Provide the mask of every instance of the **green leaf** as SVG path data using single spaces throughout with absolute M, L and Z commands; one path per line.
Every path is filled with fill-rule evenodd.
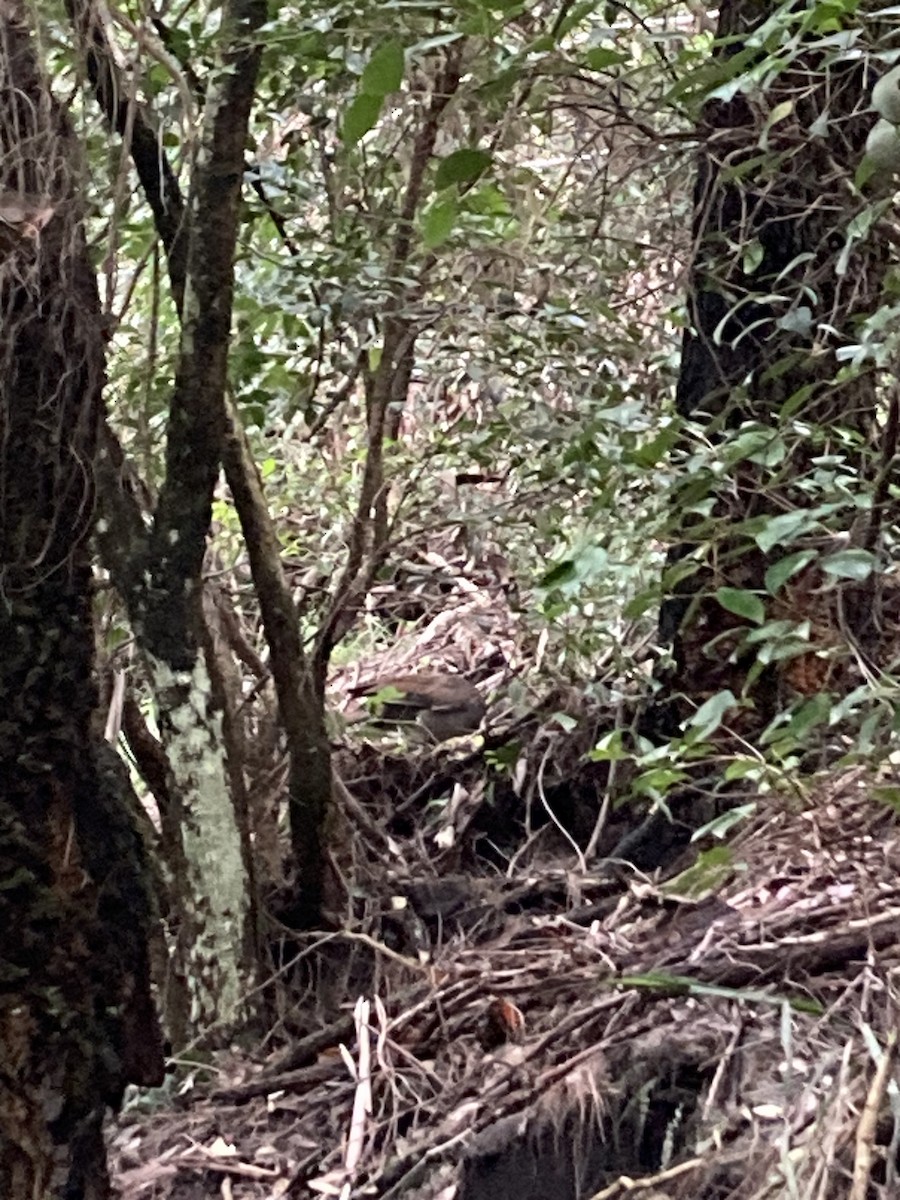
M 108 629 L 106 634 L 105 641 L 106 647 L 110 650 L 114 649 L 126 642 L 130 636 L 128 628 L 123 624 L 112 624 Z
M 809 335 L 812 329 L 814 315 L 811 307 L 804 305 L 800 305 L 793 309 L 788 311 L 776 321 L 776 328 L 803 336 Z
M 468 193 L 466 200 L 466 211 L 474 214 L 493 217 L 512 217 L 512 208 L 507 198 L 494 183 L 484 182 L 477 188 Z
M 576 565 L 573 559 L 567 559 L 556 564 L 547 571 L 539 582 L 538 587 L 548 589 L 558 586 L 562 583 L 571 581 L 576 578 Z
M 767 642 L 761 646 L 754 667 L 761 671 L 768 664 L 792 659 L 805 654 L 809 653 L 809 637 L 805 636 L 783 642 Z
M 748 778 L 757 781 L 762 778 L 766 769 L 764 764 L 757 758 L 737 758 L 730 761 L 725 771 L 724 778 L 727 783 Z
M 869 789 L 867 794 L 877 801 L 890 807 L 900 815 L 900 787 L 889 785 L 878 785 Z
M 267 420 L 267 412 L 264 405 L 256 403 L 241 404 L 241 412 L 244 423 L 248 428 L 255 426 L 261 429 L 265 427 Z
M 410 55 L 423 55 L 435 49 L 457 41 L 464 35 L 457 30 L 427 38 L 409 47 L 409 51 Z
M 756 452 L 748 456 L 749 461 L 764 467 L 775 467 L 781 464 L 787 455 L 787 447 L 783 438 L 777 436 L 771 438 Z
M 743 249 L 743 254 L 742 269 L 746 275 L 752 275 L 762 263 L 764 256 L 764 250 L 762 244 L 757 237 L 748 241 Z
M 766 123 L 768 128 L 783 120 L 790 115 L 794 110 L 794 100 L 786 100 L 774 106 L 769 115 Z
M 671 767 L 659 767 L 641 772 L 631 786 L 635 794 L 656 797 L 662 796 L 673 786 L 687 779 L 688 775 L 686 771 Z
M 452 232 L 458 215 L 458 206 L 455 194 L 450 194 L 435 201 L 424 213 L 421 221 L 422 239 L 426 249 L 434 249 L 446 240 Z
M 704 740 L 720 726 L 726 714 L 739 705 L 731 689 L 724 689 L 711 697 L 686 721 L 686 726 L 698 731 L 697 740 Z
M 373 54 L 363 72 L 359 89 L 360 93 L 381 98 L 399 89 L 402 83 L 404 66 L 404 54 L 402 45 L 397 41 L 391 41 L 379 47 Z
M 591 761 L 600 762 L 616 762 L 625 760 L 632 756 L 624 747 L 621 730 L 615 730 L 602 737 L 588 756 Z
M 505 771 L 511 771 L 519 761 L 521 756 L 521 745 L 514 741 L 499 746 L 492 750 L 485 750 L 485 761 Z
M 556 48 L 556 39 L 549 34 L 545 34 L 530 42 L 523 48 L 522 56 L 526 58 L 540 55 L 544 55 Z
M 784 731 L 784 735 L 791 736 L 801 742 L 805 740 L 814 728 L 826 722 L 830 716 L 831 704 L 831 697 L 824 693 L 811 697 L 803 703 L 793 716 Z
M 664 457 L 668 454 L 680 435 L 677 428 L 673 425 L 664 429 L 649 441 L 640 445 L 625 455 L 625 461 L 646 469 L 652 468 Z
M 864 684 L 855 689 L 833 706 L 830 716 L 830 723 L 835 724 L 849 717 L 856 717 L 860 709 L 871 697 L 868 684 Z
M 730 849 L 725 846 L 716 846 L 700 853 L 695 863 L 677 876 L 667 881 L 661 888 L 664 894 L 698 898 L 711 894 L 720 887 L 733 871 L 733 861 Z
M 763 553 L 767 553 L 777 545 L 791 541 L 799 534 L 807 531 L 817 524 L 817 518 L 809 511 L 794 511 L 777 515 L 767 519 L 762 530 L 757 534 L 755 539 L 759 548 Z
M 575 4 L 571 6 L 561 5 L 559 11 L 559 18 L 555 21 L 553 29 L 554 38 L 557 43 L 561 42 L 569 33 L 587 19 L 594 20 L 597 7 L 596 0 L 585 0 L 580 4 Z
M 362 136 L 374 127 L 380 115 L 384 100 L 384 95 L 358 94 L 345 112 L 341 130 L 341 136 L 342 140 L 348 148 L 356 144 Z
M 469 182 L 477 178 L 490 166 L 492 159 L 491 155 L 485 151 L 472 148 L 463 148 L 452 153 L 442 160 L 436 172 L 435 183 L 436 190 L 441 190 L 455 183 Z
M 658 586 L 643 590 L 626 603 L 623 610 L 623 616 L 628 620 L 634 620 L 641 616 L 651 608 L 660 603 L 660 595 Z
M 618 51 L 604 47 L 599 47 L 588 51 L 585 55 L 585 62 L 589 69 L 595 71 L 603 71 L 609 67 L 622 64 L 627 61 L 627 56 Z
M 756 425 L 749 425 L 741 430 L 737 435 L 730 438 L 724 449 L 729 464 L 734 465 L 761 451 L 773 437 L 772 431 Z
M 738 805 L 715 817 L 695 831 L 691 838 L 691 842 L 695 842 L 707 836 L 711 836 L 720 839 L 725 838 L 732 828 L 754 815 L 757 809 L 756 801 Z M 755 761 L 754 766 L 758 769 L 760 764 Z
M 578 726 L 578 720 L 565 712 L 554 712 L 550 719 L 560 726 L 564 732 L 570 732 Z
M 765 618 L 765 607 L 759 596 L 750 591 L 721 586 L 716 593 L 716 599 L 727 611 L 761 625 Z
M 876 557 L 870 552 L 863 549 L 854 549 L 850 548 L 828 556 L 822 559 L 821 565 L 824 572 L 837 577 L 860 581 L 867 579 L 876 568 Z
M 747 644 L 758 644 L 764 642 L 772 642 L 778 640 L 792 640 L 795 644 L 809 639 L 809 621 L 801 622 L 786 619 L 767 621 L 756 629 L 749 631 L 746 638 Z
M 665 991 L 671 994 L 705 995 L 744 1001 L 770 1006 L 788 1005 L 795 1011 L 821 1014 L 825 1011 L 821 1003 L 802 997 L 795 998 L 783 997 L 776 993 L 733 988 L 721 985 L 701 983 L 689 977 L 670 975 L 660 972 L 649 972 L 639 975 L 621 976 L 612 981 L 621 987 L 639 987 Z
M 804 406 L 816 390 L 816 385 L 810 383 L 803 385 L 794 392 L 784 403 L 779 411 L 779 418 L 784 420 L 793 415 Z
M 798 551 L 779 560 L 768 568 L 765 574 L 765 586 L 770 595 L 775 595 L 786 581 L 815 559 L 815 551 Z

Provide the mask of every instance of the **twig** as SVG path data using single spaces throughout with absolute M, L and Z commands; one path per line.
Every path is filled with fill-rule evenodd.
M 656 1174 L 639 1179 L 634 1179 L 627 1176 L 622 1176 L 600 1192 L 594 1194 L 590 1200 L 613 1200 L 616 1196 L 635 1193 L 653 1188 L 658 1184 L 673 1180 L 704 1165 L 704 1160 L 700 1158 L 693 1158 Z
M 847 1200 L 866 1200 L 874 1156 L 874 1146 L 878 1115 L 887 1087 L 895 1056 L 896 1046 L 896 1032 L 890 1031 L 886 1044 L 867 1095 L 866 1101 L 857 1127 L 852 1185 Z
M 354 1172 L 362 1156 L 366 1123 L 372 1111 L 371 1062 L 371 1043 L 369 1023 L 370 1002 L 362 997 L 357 1000 L 354 1012 L 354 1018 L 357 1046 L 357 1064 L 351 1063 L 356 1084 L 352 1114 L 345 1155 L 345 1169 L 349 1172 Z M 344 1185 L 341 1192 L 342 1200 L 349 1200 L 351 1185 L 349 1179 Z

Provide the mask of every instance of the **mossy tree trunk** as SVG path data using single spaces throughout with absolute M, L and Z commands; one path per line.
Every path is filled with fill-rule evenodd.
M 292 913 L 282 913 L 304 927 L 321 923 L 325 861 L 325 826 L 331 795 L 331 748 L 325 724 L 323 691 L 314 680 L 302 646 L 297 613 L 281 566 L 278 536 L 267 508 L 254 460 L 237 420 L 233 419 L 223 449 L 224 472 L 242 524 L 273 666 L 273 677 L 290 756 L 289 807 L 297 903 Z M 139 107 L 131 109 L 120 102 L 124 84 L 117 74 L 114 57 L 91 7 L 78 0 L 67 1 L 86 54 L 87 70 L 98 101 L 112 128 L 130 137 L 129 148 L 141 185 L 154 213 L 154 222 L 166 252 L 173 298 L 183 317 L 189 264 L 184 233 L 192 224 L 175 176 L 160 149 L 151 118 Z M 128 604 L 133 612 L 141 601 L 142 580 L 135 569 L 141 558 L 133 549 L 142 539 L 140 512 L 122 484 L 127 468 L 109 430 L 110 469 L 102 478 L 101 502 L 111 521 L 104 554 L 120 592 L 137 599 Z M 200 227 L 196 235 L 197 246 L 209 245 Z
M 159 1084 L 163 1065 L 160 1033 L 149 992 L 146 937 L 151 912 L 139 838 L 120 791 L 114 752 L 93 742 L 94 705 L 90 535 L 95 514 L 92 473 L 104 372 L 100 306 L 82 226 L 75 141 L 40 69 L 25 7 L 9 2 L 0 13 L 0 207 L 3 217 L 0 257 L 0 601 L 0 881 L 0 1195 L 9 1200 L 100 1200 L 109 1194 L 101 1127 L 105 1106 L 119 1104 L 126 1083 Z
M 182 325 L 181 350 L 169 412 L 164 479 L 149 535 L 145 532 L 142 515 L 123 487 L 125 468 L 116 440 L 105 430 L 99 475 L 104 521 L 100 543 L 116 583 L 125 600 L 159 711 L 159 724 L 171 774 L 167 843 L 174 848 L 175 891 L 180 918 L 176 972 L 183 984 L 182 1003 L 170 1011 L 176 1043 L 199 1031 L 224 1039 L 239 1019 L 253 971 L 253 934 L 246 858 L 230 783 L 220 698 L 216 698 L 202 649 L 207 636 L 202 605 L 202 568 L 210 526 L 213 494 L 220 473 L 226 426 L 225 401 L 245 144 L 262 53 L 257 31 L 265 18 L 265 0 L 230 0 L 223 8 L 218 61 L 207 86 L 201 135 L 193 172 L 190 201 L 170 235 L 186 228 L 186 250 L 178 239 L 178 302 Z M 93 46 L 90 71 L 100 87 L 94 13 L 73 0 L 70 7 L 82 40 Z M 153 151 L 157 183 L 174 182 L 169 171 L 160 176 Z

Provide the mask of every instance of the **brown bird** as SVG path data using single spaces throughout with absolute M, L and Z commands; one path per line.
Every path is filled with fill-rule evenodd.
M 438 674 L 399 674 L 382 677 L 350 690 L 352 696 L 373 699 L 377 722 L 387 724 L 419 723 L 437 742 L 475 732 L 487 711 L 484 702 L 475 686 L 461 676 Z

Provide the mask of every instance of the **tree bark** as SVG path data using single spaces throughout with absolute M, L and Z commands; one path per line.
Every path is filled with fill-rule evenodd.
M 296 611 L 280 563 L 280 549 L 253 459 L 241 429 L 233 418 L 224 447 L 224 472 L 238 511 L 250 555 L 251 568 L 273 667 L 273 677 L 290 756 L 289 809 L 297 893 L 296 912 L 285 915 L 305 927 L 321 923 L 325 868 L 324 831 L 331 795 L 330 746 L 324 719 L 324 695 L 311 676 L 302 647 Z M 142 109 L 135 106 L 130 123 L 139 133 L 130 143 L 131 154 L 153 210 L 157 230 L 166 250 L 173 295 L 182 313 L 189 262 L 176 235 L 186 224 L 185 205 L 173 173 L 166 162 L 160 175 L 155 166 L 161 150 Z M 118 588 L 134 598 L 129 611 L 139 607 L 142 586 L 140 548 L 144 536 L 139 514 L 122 493 L 128 467 L 111 431 L 107 429 L 104 436 L 109 452 L 101 482 L 101 498 L 109 523 L 105 556 Z M 89 73 L 99 104 L 113 127 L 123 134 L 127 125 L 116 99 L 121 93 L 121 81 L 115 77 L 111 53 L 84 0 L 69 0 L 69 9 L 86 51 Z M 146 152 L 152 141 L 152 157 Z
M 326 876 L 326 827 L 332 794 L 331 748 L 325 724 L 324 687 L 314 678 L 303 649 L 298 617 L 282 567 L 280 544 L 265 501 L 262 484 L 251 451 L 236 415 L 232 410 L 225 452 L 228 482 L 240 518 L 267 641 L 280 716 L 288 742 L 289 768 L 289 813 L 296 893 L 294 906 L 280 916 L 300 929 L 322 924 Z
M 174 291 L 182 320 L 181 352 L 168 419 L 165 476 L 149 533 L 127 488 L 128 466 L 112 431 L 105 425 L 98 481 L 105 514 L 100 546 L 126 604 L 159 709 L 160 731 L 169 766 L 167 844 L 175 846 L 176 897 L 181 912 L 176 971 L 192 994 L 177 1009 L 190 1012 L 193 1029 L 214 1030 L 221 1039 L 240 1017 L 240 997 L 246 993 L 253 958 L 248 879 L 230 784 L 221 705 L 217 703 L 201 650 L 207 636 L 201 602 L 202 568 L 226 429 L 225 396 L 233 303 L 234 257 L 239 226 L 245 143 L 261 56 L 257 31 L 265 18 L 265 0 L 233 0 L 224 6 L 218 66 L 209 85 L 189 204 L 184 208 L 171 170 L 158 171 L 156 136 L 152 169 L 145 159 L 146 139 L 141 135 L 133 147 L 142 180 L 155 171 L 151 201 L 169 252 Z M 122 116 L 101 33 L 89 6 L 71 0 L 70 11 L 88 55 L 89 74 L 112 125 L 122 128 Z M 174 1041 L 188 1037 L 188 1028 L 172 1029 Z M 186 228 L 186 251 L 178 238 Z M 145 121 L 131 121 L 144 131 Z
M 245 143 L 262 51 L 256 33 L 266 16 L 264 0 L 233 0 L 224 6 L 219 63 L 209 87 L 189 206 L 187 268 L 183 298 L 181 350 L 167 429 L 165 476 L 146 549 L 143 577 L 149 581 L 132 613 L 160 709 L 160 725 L 175 784 L 173 791 L 183 852 L 181 888 L 183 922 L 179 934 L 180 956 L 190 992 L 193 1026 L 225 1038 L 238 1021 L 250 971 L 252 936 L 248 923 L 248 885 L 238 825 L 230 791 L 220 709 L 215 703 L 202 652 L 202 567 L 210 525 L 213 493 L 219 475 L 226 425 L 225 396 L 233 301 L 235 247 L 239 228 Z
M 714 99 L 704 105 L 698 131 L 702 140 L 694 199 L 694 256 L 676 404 L 679 415 L 703 427 L 722 463 L 731 464 L 724 483 L 711 467 L 693 464 L 675 498 L 683 510 L 681 542 L 670 555 L 659 637 L 673 645 L 674 667 L 666 688 L 670 703 L 662 731 L 671 734 L 705 699 L 727 689 L 746 702 L 732 713 L 731 728 L 752 742 L 793 699 L 829 691 L 845 693 L 860 680 L 854 668 L 860 650 L 878 656 L 858 605 L 848 613 L 849 584 L 821 573 L 821 555 L 862 541 L 858 518 L 880 468 L 875 451 L 881 438 L 874 364 L 842 374 L 836 351 L 856 341 L 858 322 L 878 308 L 888 258 L 877 225 L 853 243 L 847 232 L 869 202 L 851 185 L 871 126 L 864 66 L 857 63 L 828 63 L 821 52 L 802 53 L 772 78 L 763 96 L 740 89 L 730 100 Z M 720 11 L 717 58 L 725 69 L 755 28 L 775 12 L 775 5 L 754 0 L 726 0 Z M 781 646 L 747 641 L 756 621 L 721 604 L 724 587 L 762 600 L 764 619 L 809 625 L 808 643 Z M 855 496 L 839 495 L 835 506 L 805 520 L 801 514 L 836 498 L 824 487 L 816 494 L 814 459 L 839 451 L 859 482 Z M 767 568 L 804 549 L 809 561 L 785 583 L 767 588 Z M 799 512 L 796 530 L 767 540 L 772 518 Z
M 4 212 L 0 261 L 0 547 L 0 692 L 5 700 L 0 732 L 0 1095 L 0 1195 L 14 1199 L 101 1200 L 109 1194 L 101 1127 L 105 1106 L 118 1104 L 126 1083 L 158 1084 L 162 1079 L 162 1046 L 150 995 L 146 936 L 152 915 L 141 842 L 102 749 L 92 739 L 94 701 L 90 534 L 95 516 L 92 472 L 104 371 L 100 305 L 84 236 L 74 138 L 40 71 L 24 6 L 7 1 L 0 9 L 0 203 Z M 142 1025 L 138 1039 L 126 1011 Z

